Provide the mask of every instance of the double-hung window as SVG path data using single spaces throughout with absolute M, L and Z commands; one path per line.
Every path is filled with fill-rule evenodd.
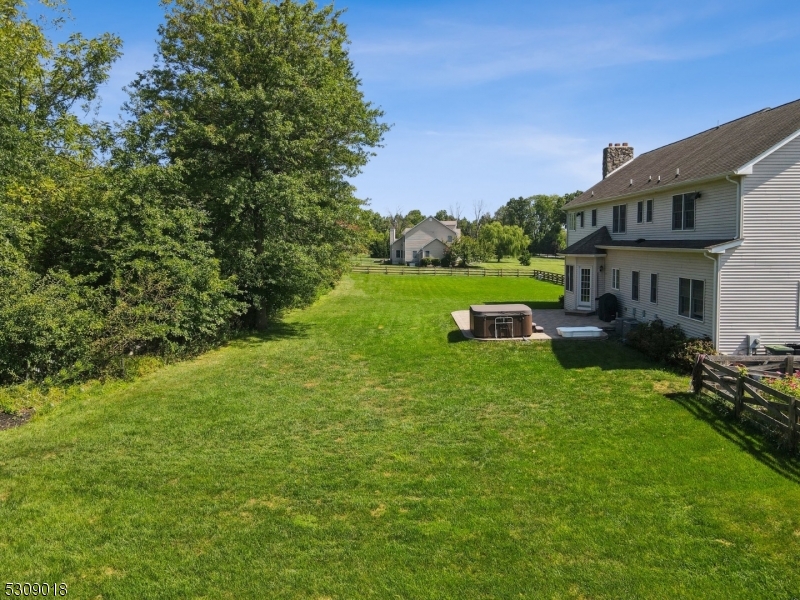
M 418 251 L 414 250 L 416 251 L 413 251 L 413 258 L 415 258 L 416 259 L 418 255 Z
M 620 205 L 614 206 L 612 210 L 612 233 L 626 233 L 626 205 Z
M 697 194 L 693 193 L 681 194 L 673 196 L 672 225 L 672 230 L 691 230 L 695 228 L 695 202 Z
M 619 290 L 620 288 L 620 270 L 615 268 L 612 271 L 612 281 L 611 285 L 612 289 Z
M 653 222 L 653 215 L 654 201 L 655 200 L 651 199 L 646 201 L 646 222 L 650 223 Z
M 572 212 L 570 212 L 567 216 L 567 228 L 574 231 L 576 228 L 576 213 Z
M 396 250 L 396 258 L 401 258 L 401 250 L 397 249 L 399 250 Z
M 631 296 L 632 300 L 639 301 L 639 271 L 632 271 L 631 288 Z
M 642 223 L 644 218 L 644 202 L 640 200 L 637 204 L 637 223 Z
M 574 291 L 574 265 L 566 265 L 565 270 L 565 290 L 570 292 Z
M 655 304 L 658 300 L 658 275 L 654 273 L 650 277 L 650 302 Z
M 679 315 L 696 320 L 703 321 L 704 317 L 704 281 L 684 278 L 679 278 Z
M 591 226 L 596 228 L 597 224 L 597 209 L 593 209 L 591 212 Z

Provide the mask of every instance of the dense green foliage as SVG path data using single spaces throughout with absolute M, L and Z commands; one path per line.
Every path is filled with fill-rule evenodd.
M 562 206 L 582 192 L 578 191 L 563 196 L 553 195 L 535 195 L 527 198 L 521 197 L 511 199 L 495 213 L 495 219 L 505 225 L 513 225 L 521 228 L 526 236 L 530 238 L 529 250 L 531 253 L 554 254 L 563 249 L 566 239 L 564 227 L 566 216 Z
M 479 234 L 479 240 L 485 243 L 499 263 L 502 258 L 519 254 L 526 250 L 530 244 L 530 239 L 525 234 L 522 228 L 514 225 L 504 225 L 496 221 L 488 224 L 482 227 Z
M 105 372 L 118 357 L 144 354 L 177 355 L 199 351 L 242 323 L 261 326 L 282 309 L 309 303 L 338 279 L 352 253 L 369 243 L 363 214 L 346 178 L 356 174 L 385 130 L 378 111 L 363 100 L 347 54 L 345 29 L 333 9 L 292 2 L 198 2 L 181 0 L 169 5 L 156 65 L 133 82 L 129 120 L 121 132 L 89 119 L 97 94 L 121 48 L 121 41 L 108 33 L 90 41 L 76 34 L 56 47 L 45 36 L 50 24 L 31 20 L 18 0 L 2 0 L 0 31 L 0 290 L 0 384 L 51 378 L 67 380 Z
M 69 598 L 160 599 L 213 598 L 418 599 L 595 598 L 786 599 L 800 589 L 798 522 L 800 468 L 796 460 L 772 450 L 768 442 L 687 391 L 687 379 L 657 367 L 638 352 L 614 342 L 484 343 L 464 341 L 449 314 L 475 303 L 526 300 L 537 310 L 554 306 L 561 287 L 527 278 L 405 277 L 353 275 L 313 307 L 292 313 L 265 336 L 253 336 L 125 384 L 116 383 L 71 399 L 19 429 L 0 432 L 0 562 L 6 577 L 68 582 Z
M 252 322 L 262 328 L 279 310 L 309 302 L 338 279 L 359 242 L 354 225 L 360 204 L 346 178 L 355 176 L 370 157 L 369 148 L 378 145 L 387 126 L 377 122 L 382 113 L 364 100 L 346 48 L 348 41 L 344 25 L 331 6 L 320 9 L 312 2 L 229 2 L 225 0 L 175 0 L 160 31 L 158 63 L 132 83 L 130 144 L 153 162 L 161 160 L 181 165 L 188 196 L 209 214 L 210 239 L 221 261 L 224 275 L 235 275 Z
M 641 323 L 627 335 L 627 343 L 654 360 L 668 364 L 686 373 L 691 372 L 697 354 L 716 354 L 711 340 L 707 338 L 688 338 L 678 324 L 668 327 L 659 318 L 657 320 Z

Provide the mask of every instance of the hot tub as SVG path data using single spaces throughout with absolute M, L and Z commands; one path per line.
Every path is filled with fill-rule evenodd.
M 532 311 L 528 306 L 521 304 L 499 304 L 497 305 L 476 305 L 470 306 L 470 328 L 475 338 L 517 338 L 528 337 L 532 335 Z

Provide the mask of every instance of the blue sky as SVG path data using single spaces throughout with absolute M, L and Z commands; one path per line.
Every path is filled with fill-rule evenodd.
M 379 213 L 417 208 L 428 214 L 459 205 L 466 216 L 478 200 L 492 211 L 514 196 L 568 192 L 589 187 L 600 178 L 601 149 L 610 142 L 629 142 L 638 154 L 749 113 L 800 98 L 800 2 L 640 2 L 403 1 L 336 0 L 336 8 L 344 8 L 352 42 L 350 51 L 367 99 L 382 107 L 392 128 L 377 155 L 352 183 Z M 76 0 L 69 3 L 74 19 L 67 27 L 93 36 L 108 30 L 124 38 L 124 53 L 103 91 L 102 119 L 114 119 L 125 96 L 120 89 L 151 63 L 163 10 L 156 1 L 119 2 Z

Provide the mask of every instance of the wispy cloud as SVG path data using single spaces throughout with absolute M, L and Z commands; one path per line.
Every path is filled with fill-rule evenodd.
M 372 80 L 390 81 L 401 87 L 428 86 L 450 86 L 479 84 L 533 72 L 561 73 L 652 62 L 684 61 L 722 54 L 733 47 L 765 43 L 797 34 L 784 22 L 757 23 L 746 30 L 739 28 L 724 35 L 707 36 L 695 31 L 704 20 L 725 17 L 720 9 L 684 10 L 674 8 L 627 15 L 613 10 L 586 10 L 548 22 L 532 17 L 528 23 L 517 25 L 478 24 L 425 16 L 403 29 L 386 28 L 354 40 L 352 53 L 360 70 Z

